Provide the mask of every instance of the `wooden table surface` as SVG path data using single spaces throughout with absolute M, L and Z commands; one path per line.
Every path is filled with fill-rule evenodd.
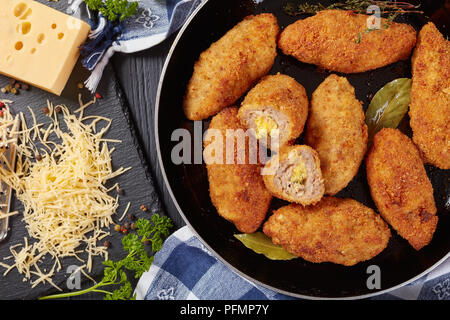
M 138 53 L 130 54 L 117 54 L 113 57 L 112 62 L 119 82 L 125 94 L 130 111 L 136 126 L 136 130 L 141 140 L 141 145 L 147 160 L 154 180 L 166 213 L 173 221 L 177 229 L 185 224 L 182 218 L 175 207 L 164 183 L 160 167 L 158 163 L 154 130 L 154 123 L 156 96 L 160 76 L 165 60 L 176 35 L 173 35 L 157 46 Z

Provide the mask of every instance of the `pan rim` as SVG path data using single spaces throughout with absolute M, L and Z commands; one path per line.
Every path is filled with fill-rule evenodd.
M 210 0 L 204 0 L 194 11 L 179 31 L 166 57 L 159 79 L 155 104 L 154 131 L 158 162 L 165 185 L 172 201 L 178 212 L 186 224 L 194 234 L 201 242 L 206 247 L 212 252 L 217 259 L 238 275 L 247 280 L 263 287 L 281 294 L 297 298 L 311 300 L 353 300 L 369 298 L 388 293 L 399 288 L 407 285 L 417 280 L 432 271 L 450 257 L 450 251 L 437 262 L 421 273 L 410 279 L 392 287 L 375 292 L 361 295 L 342 297 L 321 297 L 304 295 L 283 290 L 264 283 L 244 273 L 232 265 L 227 261 L 208 244 L 199 234 L 191 224 L 179 205 L 168 180 L 164 164 L 162 160 L 159 135 L 159 114 L 161 93 L 167 69 L 174 51 L 177 46 L 179 41 L 187 28 L 198 13 Z

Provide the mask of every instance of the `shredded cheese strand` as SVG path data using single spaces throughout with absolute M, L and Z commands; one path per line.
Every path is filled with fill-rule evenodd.
M 1 137 L 7 141 L 7 134 L 18 134 L 19 140 L 17 147 L 18 157 L 15 171 L 0 166 L 0 179 L 16 190 L 17 198 L 24 204 L 23 219 L 30 237 L 36 240 L 29 243 L 26 237 L 20 251 L 17 245 L 10 248 L 13 264 L 0 263 L 2 267 L 6 268 L 5 275 L 14 268 L 35 286 L 47 282 L 60 290 L 52 281 L 55 272 L 61 269 L 60 259 L 66 257 L 74 257 L 84 263 L 82 269 L 86 268 L 89 273 L 92 269 L 92 260 L 94 256 L 108 257 L 107 248 L 96 243 L 110 234 L 100 228 L 108 228 L 113 222 L 113 217 L 118 207 L 118 198 L 108 194 L 112 189 L 104 185 L 107 181 L 129 170 L 131 168 L 120 168 L 114 171 L 111 164 L 111 154 L 115 149 L 109 149 L 107 142 L 118 141 L 102 138 L 111 125 L 111 120 L 104 117 L 96 116 L 83 117 L 83 110 L 96 100 L 84 104 L 80 99 L 80 113 L 78 117 L 72 114 L 66 106 L 60 105 L 62 117 L 67 127 L 67 132 L 61 130 L 56 108 L 48 101 L 49 117 L 52 121 L 47 128 L 41 128 L 43 124 L 38 124 L 33 111 L 29 108 L 33 122 L 32 128 L 28 126 L 22 113 L 13 118 L 7 109 L 5 117 L 12 120 L 19 119 L 22 124 L 8 127 L 0 126 Z M 53 267 L 47 273 L 39 268 L 45 256 L 54 260 Z M 48 140 L 53 134 L 62 141 L 56 143 Z M 106 125 L 98 131 L 96 127 L 100 121 L 106 121 Z M 77 255 L 84 251 L 88 257 L 84 259 Z M 46 147 L 38 152 L 37 144 Z M 129 202 L 123 215 L 129 210 Z M 38 153 L 39 159 L 35 159 Z

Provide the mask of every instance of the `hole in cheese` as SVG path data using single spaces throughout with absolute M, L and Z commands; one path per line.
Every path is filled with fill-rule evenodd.
M 64 37 L 64 33 L 58 33 L 58 39 L 60 40 Z
M 23 22 L 21 25 L 21 33 L 24 35 L 28 34 L 30 32 L 31 28 L 31 23 L 29 22 Z
M 51 26 L 52 29 L 56 29 L 57 26 L 54 22 Z
M 24 3 L 21 3 L 17 4 L 14 8 L 14 15 L 17 17 L 23 16 L 22 15 L 25 11 L 27 9 L 27 5 Z
M 45 36 L 42 32 L 41 34 L 39 34 L 37 38 L 37 42 L 40 44 L 42 44 L 45 38 Z
M 30 9 L 29 7 L 24 14 L 20 17 L 21 20 L 25 20 L 31 15 L 32 11 L 31 7 Z
M 36 52 L 36 48 L 32 48 L 30 51 L 31 54 L 34 54 Z
M 19 42 L 16 42 L 15 47 L 16 50 L 21 50 L 23 47 L 23 43 L 21 41 L 17 41 Z

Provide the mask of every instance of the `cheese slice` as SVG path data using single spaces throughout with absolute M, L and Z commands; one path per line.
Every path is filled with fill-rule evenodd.
M 86 39 L 91 27 L 87 23 L 32 0 L 1 0 L 0 13 L 0 73 L 12 78 L 25 82 L 60 96 L 79 57 L 79 47 Z

